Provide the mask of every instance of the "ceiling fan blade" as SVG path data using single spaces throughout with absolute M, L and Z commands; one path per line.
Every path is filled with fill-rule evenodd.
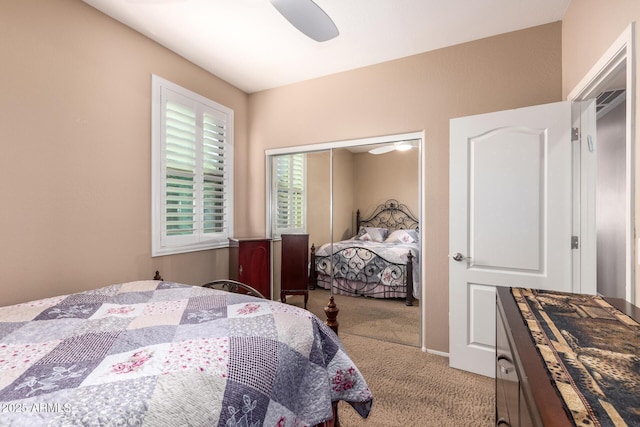
M 136 4 L 148 4 L 152 5 L 154 4 L 171 3 L 175 3 L 180 2 L 186 0 L 125 0 L 126 2 Z
M 379 147 L 374 148 L 368 151 L 371 154 L 377 155 L 387 153 L 395 150 L 395 146 L 393 144 L 389 144 L 387 145 L 383 145 Z
M 320 42 L 329 40 L 336 37 L 339 33 L 335 24 L 329 16 L 315 3 L 311 0 L 270 0 L 274 7 L 294 26 L 300 31 L 309 37 Z

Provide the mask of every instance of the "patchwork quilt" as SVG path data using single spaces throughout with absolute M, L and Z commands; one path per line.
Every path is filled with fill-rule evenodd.
M 158 281 L 142 281 L 114 285 L 90 291 L 51 298 L 0 308 L 0 426 L 69 425 L 98 426 L 123 425 L 177 426 L 313 426 L 331 418 L 333 401 L 346 400 L 365 418 L 369 412 L 373 398 L 366 382 L 332 331 L 309 311 L 277 302 L 194 286 Z

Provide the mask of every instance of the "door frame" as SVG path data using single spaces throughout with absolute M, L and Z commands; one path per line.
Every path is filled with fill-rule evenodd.
M 635 151 L 634 147 L 635 133 L 635 23 L 631 23 L 570 93 L 566 99 L 570 101 L 578 101 L 594 98 L 607 87 L 618 72 L 625 69 L 626 73 L 626 116 L 625 120 L 626 158 L 626 185 L 627 191 L 625 203 L 625 246 L 626 250 L 625 299 L 629 302 L 634 303 L 636 298 L 635 285 L 635 220 L 634 216 L 635 204 L 635 175 L 634 171 L 635 159 Z M 596 239 L 591 239 L 581 233 L 582 237 L 581 251 L 588 257 L 595 260 L 597 255 Z M 582 172 L 587 174 L 586 180 L 581 180 L 580 194 L 585 194 L 585 182 L 594 182 L 596 170 Z M 588 278 L 589 265 L 580 265 L 580 276 Z M 586 219 L 585 207 L 581 206 L 580 213 L 581 218 Z M 595 224 L 586 224 L 587 221 L 581 221 L 582 226 L 592 227 L 595 232 Z M 574 288 L 579 289 L 580 284 L 574 282 Z M 574 277 L 574 281 L 581 278 Z

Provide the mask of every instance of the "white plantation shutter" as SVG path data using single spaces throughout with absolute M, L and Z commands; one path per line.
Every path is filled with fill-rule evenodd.
M 306 174 L 305 170 L 306 166 L 306 159 L 304 154 L 293 154 L 289 155 L 275 156 L 273 172 L 274 176 L 272 180 L 274 184 L 273 192 L 276 196 L 276 202 L 274 205 L 274 226 L 275 234 L 279 235 L 283 233 L 304 232 L 306 226 L 305 222 L 306 212 L 305 182 Z
M 153 80 L 154 97 L 153 126 L 153 221 L 152 256 L 161 255 L 220 247 L 228 244 L 228 239 L 232 234 L 233 178 L 233 146 L 232 142 L 233 114 L 232 110 L 155 76 Z
M 167 99 L 164 104 L 165 110 L 165 156 L 166 164 L 164 169 L 165 185 L 163 222 L 166 236 L 193 235 L 196 231 L 195 223 L 196 203 L 196 116 L 195 109 Z
M 203 228 L 205 234 L 217 234 L 224 233 L 227 229 L 227 213 L 226 209 L 229 204 L 229 172 L 232 166 L 229 151 L 226 147 L 226 117 L 221 117 L 214 114 L 204 113 L 203 155 L 203 201 L 204 205 L 203 216 Z

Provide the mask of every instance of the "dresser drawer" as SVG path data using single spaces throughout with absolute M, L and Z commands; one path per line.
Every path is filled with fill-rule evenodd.
M 542 359 L 541 359 L 509 288 L 497 287 L 496 316 L 496 426 L 504 417 L 505 423 L 501 426 L 536 427 L 546 426 L 561 427 L 574 425 L 569 420 L 557 391 L 553 388 Z M 501 383 L 504 391 L 498 391 Z M 506 416 L 502 406 L 507 408 Z M 504 400 L 499 404 L 498 399 Z M 505 397 L 500 397 L 501 392 Z
M 497 325 L 496 332 L 496 426 L 519 426 L 520 385 L 512 350 L 510 346 L 504 320 L 499 309 L 496 316 Z

